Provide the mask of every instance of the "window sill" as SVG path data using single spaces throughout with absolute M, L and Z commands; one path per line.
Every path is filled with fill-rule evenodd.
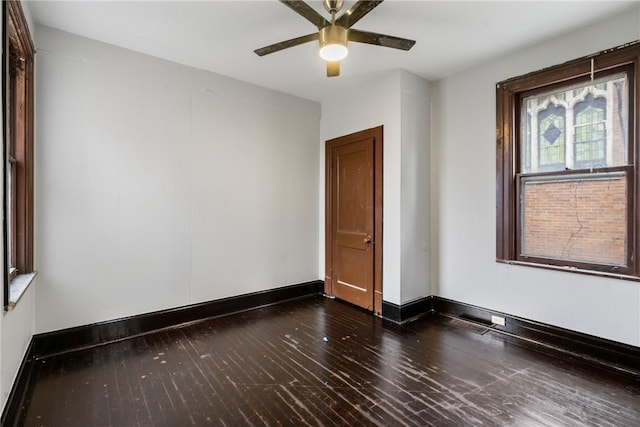
M 33 272 L 26 274 L 20 274 L 15 277 L 11 282 L 9 286 L 9 300 L 8 304 L 5 308 L 5 311 L 9 311 L 13 310 L 18 302 L 26 291 L 29 286 L 34 280 L 38 272 Z
M 557 266 L 553 265 L 511 260 L 506 260 L 496 259 L 497 263 L 512 265 L 530 267 L 565 272 L 575 273 L 600 277 L 624 280 L 629 281 L 640 282 L 640 277 L 628 275 L 597 271 L 595 270 L 588 270 L 567 266 Z

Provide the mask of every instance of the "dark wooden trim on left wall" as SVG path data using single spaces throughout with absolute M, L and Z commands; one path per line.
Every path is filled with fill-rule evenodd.
M 118 319 L 34 335 L 24 356 L 0 419 L 0 426 L 14 426 L 19 418 L 29 385 L 33 365 L 37 360 L 53 355 L 82 349 L 128 338 L 166 328 L 174 327 L 211 318 L 259 308 L 290 300 L 316 295 L 321 295 L 324 288 L 324 281 L 316 280 L 237 296 Z
M 30 342 L 24 357 L 19 368 L 13 385 L 8 396 L 0 421 L 0 426 L 5 427 L 16 427 L 19 419 L 19 416 L 26 398 L 26 394 L 29 389 L 31 378 L 31 374 L 35 361 L 31 356 L 33 351 L 33 338 Z
M 216 300 L 148 313 L 102 322 L 34 335 L 32 357 L 39 358 L 123 339 L 157 330 L 205 319 L 266 306 L 292 299 L 321 294 L 324 286 L 324 281 L 317 280 L 308 282 Z

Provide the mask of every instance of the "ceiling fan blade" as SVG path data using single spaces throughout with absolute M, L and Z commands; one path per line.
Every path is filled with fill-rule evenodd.
M 344 27 L 348 29 L 383 1 L 384 0 L 375 0 L 371 1 L 367 0 L 359 0 L 341 16 L 336 20 L 336 24 L 340 26 Z
M 316 33 L 312 33 L 307 35 L 284 41 L 264 47 L 254 50 L 257 55 L 262 56 L 302 44 L 312 41 L 318 40 L 320 34 Z
M 314 9 L 303 1 L 299 0 L 279 0 L 284 4 L 316 26 L 319 30 L 326 26 L 331 24 Z
M 327 73 L 327 77 L 332 77 L 339 76 L 340 74 L 340 62 L 338 61 L 327 61 L 326 66 Z
M 352 29 L 348 33 L 348 37 L 349 41 L 369 44 L 398 49 L 407 51 L 412 48 L 416 41 L 397 37 Z

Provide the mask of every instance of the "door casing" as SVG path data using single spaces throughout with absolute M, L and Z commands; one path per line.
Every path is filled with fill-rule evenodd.
M 374 224 L 373 247 L 374 254 L 373 281 L 374 288 L 373 297 L 373 311 L 377 316 L 382 316 L 382 265 L 383 247 L 382 242 L 383 218 L 383 126 L 379 126 L 326 141 L 325 162 L 325 280 L 324 293 L 328 296 L 335 296 L 332 286 L 333 281 L 332 254 L 333 241 L 332 228 L 332 182 L 332 150 L 336 147 L 349 144 L 363 139 L 374 138 L 374 162 L 373 166 L 374 172 Z

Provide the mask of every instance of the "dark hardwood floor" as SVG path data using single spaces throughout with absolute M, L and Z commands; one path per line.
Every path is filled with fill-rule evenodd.
M 495 425 L 514 426 L 640 426 L 640 378 L 624 374 L 459 320 L 434 316 L 400 327 L 345 304 L 320 297 L 312 297 L 154 333 L 97 347 L 37 360 L 19 426 L 184 426 L 195 425 L 238 426 L 242 425 L 295 426 L 316 425 L 455 426 Z

